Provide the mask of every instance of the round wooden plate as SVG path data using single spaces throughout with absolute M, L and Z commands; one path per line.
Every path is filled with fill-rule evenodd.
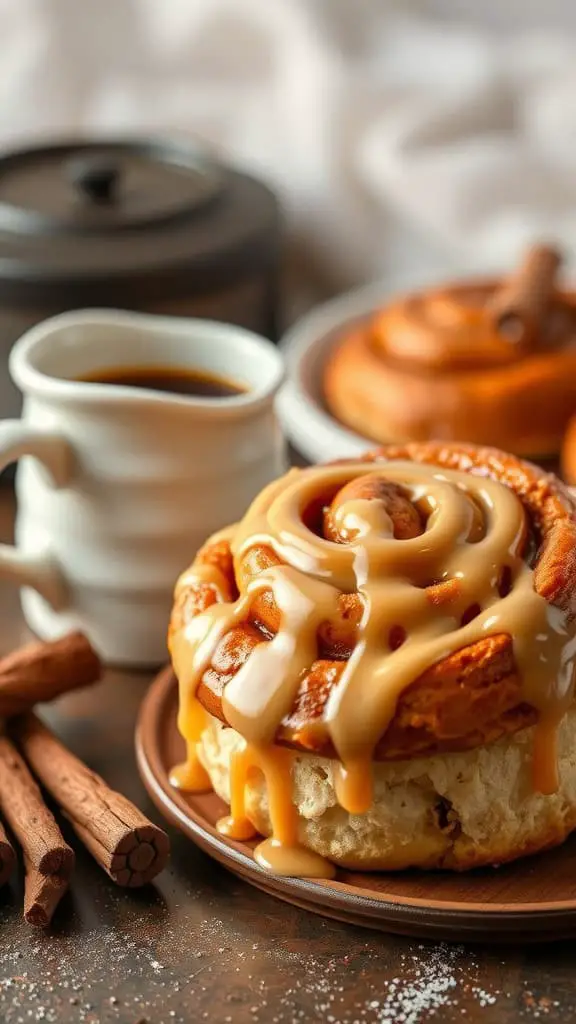
M 222 836 L 216 831 L 215 822 L 228 811 L 216 794 L 185 795 L 171 787 L 168 776 L 170 768 L 184 757 L 184 746 L 176 728 L 177 684 L 170 669 L 166 669 L 154 680 L 142 704 L 136 731 L 136 752 L 140 773 L 150 796 L 167 819 L 229 870 L 267 893 L 311 911 L 355 924 L 420 938 L 439 938 L 452 941 L 531 942 L 562 939 L 576 935 L 576 837 L 553 851 L 521 860 L 507 867 L 460 874 L 445 872 L 404 872 L 396 874 L 374 874 L 340 871 L 336 880 L 330 882 L 273 876 L 262 869 L 253 859 L 253 842 L 239 843 Z

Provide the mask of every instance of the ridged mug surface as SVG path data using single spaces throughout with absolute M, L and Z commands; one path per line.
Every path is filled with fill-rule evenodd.
M 9 453 L 0 428 L 0 456 L 5 462 L 22 454 L 16 482 L 18 509 L 15 550 L 5 551 L 5 573 L 23 585 L 22 604 L 29 626 L 43 638 L 53 638 L 70 629 L 83 629 L 106 661 L 145 666 L 167 659 L 165 637 L 174 581 L 209 534 L 241 517 L 256 492 L 285 469 L 283 440 L 274 413 L 274 398 L 282 377 L 281 358 L 269 343 L 239 328 L 209 322 L 151 317 L 108 311 L 88 311 L 60 316 L 36 327 L 17 344 L 11 360 L 12 375 L 25 395 L 19 451 Z M 103 367 L 151 365 L 187 366 L 223 374 L 248 387 L 246 392 L 228 399 L 193 398 L 114 385 L 81 382 L 74 378 Z

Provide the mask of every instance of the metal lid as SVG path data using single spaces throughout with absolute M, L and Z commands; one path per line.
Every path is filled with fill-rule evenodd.
M 137 302 L 142 293 L 147 298 L 196 293 L 226 283 L 267 263 L 277 250 L 280 216 L 276 199 L 262 183 L 213 161 L 197 147 L 159 139 L 61 142 L 0 155 L 0 297 L 42 304 L 64 301 L 66 305 L 90 303 Z

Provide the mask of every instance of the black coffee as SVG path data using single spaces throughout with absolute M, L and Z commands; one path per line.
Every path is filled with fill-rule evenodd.
M 135 366 L 106 368 L 94 371 L 77 379 L 85 382 L 122 385 L 137 388 L 142 388 L 176 394 L 201 397 L 224 398 L 244 393 L 246 388 L 232 380 L 202 371 L 179 367 Z

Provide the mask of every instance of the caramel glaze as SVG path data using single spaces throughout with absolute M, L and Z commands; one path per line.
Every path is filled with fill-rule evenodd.
M 576 533 L 572 504 L 559 483 L 529 465 L 494 450 L 429 444 L 381 451 L 356 461 L 291 472 L 265 489 L 235 528 L 216 537 L 178 583 L 170 639 L 173 664 L 180 683 L 180 727 L 190 752 L 185 785 L 193 784 L 197 761 L 194 748 L 203 728 L 197 696 L 245 739 L 245 747 L 231 763 L 231 814 L 218 826 L 231 837 L 246 838 L 251 832 L 243 799 L 248 770 L 262 771 L 267 785 L 272 838 L 256 848 L 256 859 L 276 872 L 325 876 L 332 867 L 298 845 L 296 810 L 291 802 L 291 751 L 278 745 L 299 709 L 303 679 L 313 673 L 322 649 L 335 659 L 314 714 L 289 734 L 299 748 L 327 752 L 336 758 L 334 782 L 338 802 L 351 814 L 364 813 L 372 804 L 372 764 L 411 685 L 436 669 L 449 680 L 451 659 L 466 652 L 519 682 L 513 701 L 522 725 L 536 722 L 533 785 L 546 794 L 556 787 L 555 732 L 573 697 L 575 651 L 574 588 Z M 225 666 L 230 638 L 236 655 L 220 689 L 219 709 L 205 699 L 215 669 Z M 502 716 L 512 709 L 502 704 Z

